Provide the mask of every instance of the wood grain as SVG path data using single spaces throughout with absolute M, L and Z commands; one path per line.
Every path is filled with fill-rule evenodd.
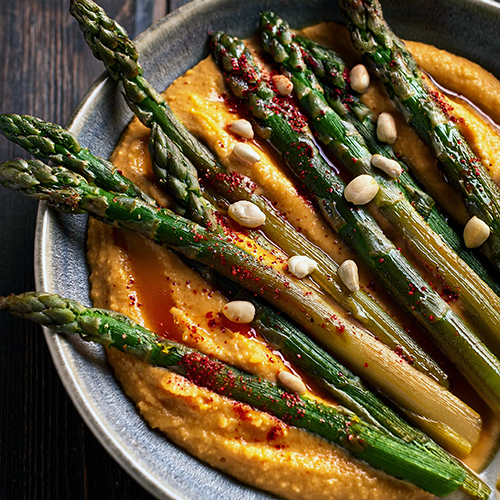
M 38 327 L 0 312 L 0 334 L 4 337 L 0 349 L 0 499 L 5 500 L 152 499 L 150 495 L 138 485 L 107 454 L 85 425 L 66 394 L 54 368 L 41 331 Z M 2 56 L 0 74 L 0 111 L 31 114 L 64 125 L 90 85 L 103 70 L 102 64 L 95 60 L 86 46 L 77 25 L 68 12 L 68 0 L 0 0 L 0 52 Z M 0 295 L 34 289 L 33 246 L 37 203 L 0 188 Z M 186 0 L 101 0 L 100 4 L 134 36 L 167 13 L 183 4 Z M 27 154 L 0 136 L 0 161 Z

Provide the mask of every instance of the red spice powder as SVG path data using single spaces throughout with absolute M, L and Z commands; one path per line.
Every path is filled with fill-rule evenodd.
M 308 124 L 307 119 L 299 109 L 295 98 L 293 95 L 285 96 L 276 95 L 273 99 L 271 104 L 268 107 L 273 113 L 280 114 L 286 117 L 293 130 L 300 132 L 306 128 Z M 272 86 L 270 83 L 271 88 L 276 91 Z
M 252 193 L 257 189 L 257 185 L 253 182 L 247 177 L 237 172 L 219 172 L 212 177 L 210 172 L 204 171 L 205 176 L 208 181 L 212 183 L 216 186 L 219 184 L 224 184 L 229 186 L 228 192 L 230 193 L 239 188 L 243 188 L 247 190 Z
M 223 364 L 215 360 L 212 360 L 198 353 L 190 353 L 183 356 L 180 361 L 179 364 L 184 366 L 186 370 L 186 377 L 198 386 L 205 387 L 216 392 L 221 393 L 226 389 L 227 385 L 231 386 L 231 380 L 229 376 L 227 379 L 226 384 L 221 387 L 218 378 L 224 368 Z
M 444 96 L 440 92 L 434 91 L 430 91 L 429 93 L 434 102 L 438 105 L 442 112 L 449 118 L 451 114 L 451 113 L 454 109 L 452 105 L 447 102 Z
M 283 436 L 283 430 L 281 427 L 275 426 L 268 431 L 267 436 L 267 440 L 270 442 L 274 441 L 279 438 Z
M 241 403 L 237 402 L 233 404 L 233 410 L 239 419 L 243 421 L 247 421 L 251 420 L 251 416 L 248 407 L 247 407 Z

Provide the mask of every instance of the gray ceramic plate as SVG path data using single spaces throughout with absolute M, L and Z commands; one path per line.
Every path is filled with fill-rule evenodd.
M 149 428 L 119 388 L 100 348 L 75 339 L 66 339 L 46 331 L 45 335 L 56 367 L 69 395 L 89 427 L 108 451 L 137 481 L 158 498 L 191 500 L 203 495 L 204 500 L 253 500 L 274 498 L 269 495 L 241 484 L 198 461 Z M 292 27 L 300 27 L 324 20 L 340 21 L 337 2 L 330 0 L 198 0 L 183 7 L 143 33 L 137 41 L 146 75 L 158 89 L 164 89 L 176 78 L 206 55 L 205 44 L 209 30 L 225 30 L 240 37 L 249 36 L 257 26 L 259 11 L 272 9 L 289 21 Z M 411 1 L 385 0 L 384 5 L 386 17 L 398 34 L 406 38 L 430 43 L 471 59 L 500 77 L 500 34 L 500 6 L 494 2 L 471 0 L 415 0 Z M 39 209 L 35 250 L 37 289 L 59 293 L 89 305 L 88 273 L 85 256 L 86 217 L 58 214 L 41 204 Z M 91 88 L 69 123 L 70 130 L 77 134 L 82 144 L 101 156 L 109 157 L 123 130 L 132 117 L 115 83 L 103 75 Z M 498 455 L 485 472 L 489 484 L 494 486 L 500 462 Z

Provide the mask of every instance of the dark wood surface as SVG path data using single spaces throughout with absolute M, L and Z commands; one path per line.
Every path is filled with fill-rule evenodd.
M 145 500 L 153 498 L 122 470 L 100 445 L 83 422 L 66 393 L 55 370 L 40 328 L 0 312 L 0 485 L 0 500 L 127 499 Z M 86 46 L 78 27 L 68 12 L 69 0 L 0 0 L 0 112 L 26 113 L 64 125 L 90 85 L 104 69 L 101 63 L 95 60 Z M 33 247 L 37 202 L 0 188 L 0 295 L 34 290 Z M 100 0 L 100 4 L 135 37 L 152 23 L 186 2 L 185 0 Z M 27 153 L 0 137 L 0 162 L 18 156 L 28 157 Z

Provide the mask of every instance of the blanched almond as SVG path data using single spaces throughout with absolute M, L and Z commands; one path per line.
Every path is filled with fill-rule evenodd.
M 301 378 L 289 372 L 283 371 L 278 374 L 278 380 L 285 390 L 296 393 L 301 395 L 306 393 L 307 389 L 304 383 Z
M 370 76 L 366 68 L 363 64 L 358 64 L 351 69 L 350 76 L 350 80 L 351 88 L 356 92 L 361 94 L 366 92 L 369 86 L 370 82 Z
M 228 215 L 239 224 L 245 227 L 254 228 L 258 227 L 264 223 L 267 218 L 257 205 L 245 200 L 241 200 L 230 205 L 228 209 Z
M 248 323 L 252 322 L 255 316 L 255 306 L 251 302 L 245 301 L 231 301 L 222 307 L 222 312 L 227 319 L 233 322 L 238 323 Z
M 251 164 L 256 163 L 260 161 L 260 156 L 252 147 L 247 144 L 243 143 L 237 143 L 234 147 L 233 151 L 236 156 L 240 159 Z
M 248 120 L 243 119 L 239 119 L 234 121 L 228 125 L 228 129 L 233 133 L 238 136 L 248 139 L 254 139 L 254 133 L 253 128 L 251 124 Z
M 483 221 L 475 216 L 473 216 L 468 222 L 465 227 L 463 234 L 465 245 L 469 248 L 476 248 L 482 245 L 488 238 L 490 234 L 490 229 L 488 225 Z
M 359 277 L 357 264 L 352 260 L 346 260 L 339 266 L 338 270 L 338 274 L 342 281 L 349 290 L 354 292 L 359 290 Z
M 380 141 L 390 144 L 394 144 L 397 138 L 397 130 L 395 122 L 393 117 L 388 113 L 383 112 L 379 116 L 377 122 L 377 136 Z
M 347 201 L 357 205 L 364 205 L 370 202 L 376 195 L 379 189 L 378 183 L 376 181 L 373 177 L 367 174 L 362 174 L 352 180 L 346 187 L 344 191 L 344 196 Z
M 288 261 L 288 268 L 290 272 L 298 278 L 303 278 L 310 274 L 317 269 L 317 263 L 313 260 L 305 256 L 292 256 Z
M 371 159 L 371 164 L 375 167 L 383 171 L 388 175 L 393 178 L 397 177 L 401 174 L 403 170 L 401 166 L 397 161 L 390 159 L 378 154 L 374 154 Z
M 291 94 L 293 90 L 293 84 L 286 76 L 282 75 L 274 75 L 271 79 L 272 83 L 276 88 L 279 94 L 283 96 L 287 96 Z

